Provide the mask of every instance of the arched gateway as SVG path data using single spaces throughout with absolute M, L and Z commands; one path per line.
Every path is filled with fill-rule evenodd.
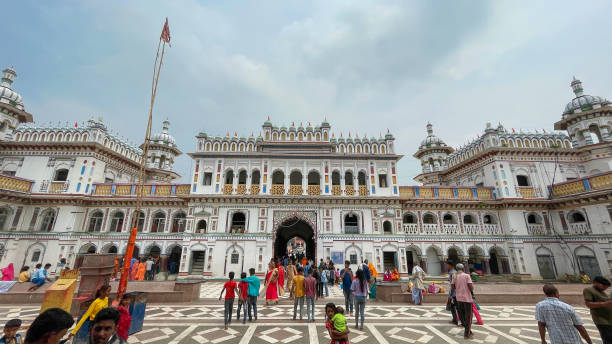
M 278 258 L 287 255 L 288 248 L 287 247 L 290 240 L 297 237 L 303 240 L 305 248 L 304 252 L 308 258 L 316 259 L 315 231 L 312 224 L 308 221 L 297 216 L 292 216 L 279 222 L 275 229 L 274 257 Z

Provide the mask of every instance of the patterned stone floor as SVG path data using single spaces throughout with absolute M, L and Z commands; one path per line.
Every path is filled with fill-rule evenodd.
M 207 282 L 202 284 L 200 292 L 200 298 L 205 299 L 218 299 L 218 298 L 223 287 L 224 282 Z M 330 298 L 343 298 L 343 293 L 338 284 L 334 286 L 329 286 L 328 289 Z M 285 293 L 285 295 L 280 297 L 282 299 L 288 299 L 289 297 L 288 293 Z M 261 284 L 263 287 L 263 280 Z
M 259 305 L 259 320 L 255 322 L 248 322 L 244 325 L 235 320 L 229 330 L 223 330 L 223 305 L 148 305 L 143 331 L 131 336 L 128 343 L 148 343 L 152 344 L 173 343 L 234 343 L 238 344 L 253 343 L 260 344 L 281 343 L 330 343 L 323 321 L 323 304 L 317 304 L 315 313 L 316 323 L 291 321 L 293 306 L 285 305 L 264 307 Z M 534 318 L 534 306 L 482 306 L 481 312 L 485 325 L 473 325 L 473 331 L 476 337 L 470 341 L 463 341 L 462 328 L 449 325 L 450 316 L 442 306 L 379 305 L 371 303 L 366 306 L 366 326 L 362 332 L 351 327 L 350 340 L 354 343 L 379 343 L 388 344 L 411 343 L 540 343 L 537 326 Z M 21 318 L 28 325 L 38 313 L 38 307 L 28 307 L 0 306 L 0 323 L 15 317 Z M 584 321 L 594 343 L 601 343 L 596 327 L 592 323 L 587 309 L 577 308 L 578 313 Z M 348 323 L 354 326 L 354 318 L 347 317 Z

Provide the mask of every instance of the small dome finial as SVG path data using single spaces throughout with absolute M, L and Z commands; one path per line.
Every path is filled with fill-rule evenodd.
M 428 135 L 430 136 L 433 135 L 433 128 L 432 124 L 428 122 L 426 126 Z
M 572 81 L 570 85 L 571 85 L 573 91 L 577 98 L 578 97 L 583 96 L 583 89 L 581 81 L 574 76 Z

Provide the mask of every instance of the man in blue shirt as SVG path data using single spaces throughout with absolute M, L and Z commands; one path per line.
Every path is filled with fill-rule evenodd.
M 350 268 L 350 263 L 347 259 L 345 262 L 345 268 L 341 270 L 340 275 L 341 280 L 342 278 L 342 289 L 344 294 L 345 302 L 345 312 L 350 310 L 349 315 L 353 315 L 353 299 L 352 295 L 351 286 L 353 278 L 353 274 Z
M 306 276 L 310 276 L 309 275 L 310 264 L 308 263 L 303 267 L 304 271 L 304 275 Z
M 255 269 L 250 267 L 249 272 L 250 276 L 246 278 L 242 279 L 242 281 L 249 283 L 248 293 L 248 309 L 249 321 L 252 321 L 252 313 L 254 316 L 256 322 L 257 320 L 257 299 L 259 295 L 260 283 L 259 278 L 255 274 Z M 250 312 L 253 307 L 253 313 Z
M 35 284 L 35 285 L 31 287 L 28 291 L 32 291 L 37 289 L 47 281 L 51 281 L 49 278 L 48 274 L 48 270 L 51 266 L 52 265 L 48 263 L 44 265 L 44 269 L 38 269 L 34 274 L 31 279 L 31 282 Z

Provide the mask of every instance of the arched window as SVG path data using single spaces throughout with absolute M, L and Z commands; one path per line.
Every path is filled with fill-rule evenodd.
M 48 209 L 43 213 L 42 218 L 41 224 L 39 228 L 39 231 L 44 232 L 50 232 L 52 231 L 56 215 L 55 211 L 51 209 Z
M 530 213 L 529 215 L 528 213 L 527 220 L 528 224 L 539 224 L 541 223 L 541 219 L 539 215 L 534 213 Z
M 516 177 L 518 186 L 529 186 L 529 180 L 527 176 L 523 175 L 517 175 Z
M 383 233 L 386 234 L 392 234 L 392 226 L 390 221 L 384 221 L 383 224 Z
M 255 170 L 252 172 L 251 183 L 253 185 L 259 185 L 260 183 L 260 174 L 259 170 Z
M 209 142 L 208 141 L 205 145 L 205 151 L 210 151 L 211 149 L 211 143 Z
M 279 184 L 284 185 L 284 174 L 281 170 L 277 170 L 273 172 L 272 177 L 272 184 Z
M 328 134 L 329 133 L 325 132 L 323 134 L 323 139 L 324 141 L 328 141 Z
M 344 217 L 344 225 L 345 233 L 348 234 L 359 234 L 359 227 L 358 218 L 356 214 L 346 214 Z
M 367 180 L 366 175 L 364 171 L 359 171 L 358 174 L 358 185 L 362 186 L 366 186 L 367 184 Z
M 239 173 L 238 180 L 238 184 L 246 184 L 247 178 L 247 174 L 246 170 L 241 170 Z
M 415 215 L 411 213 L 406 213 L 403 217 L 403 223 L 407 223 L 412 224 L 417 223 L 417 220 Z
M 196 232 L 199 233 L 206 233 L 207 225 L 206 221 L 204 220 L 199 220 L 196 227 Z
M 282 141 L 286 141 L 286 133 L 284 132 L 282 132 L 280 136 L 280 140 Z
M 100 232 L 101 230 L 103 219 L 104 216 L 102 211 L 96 211 L 91 215 L 88 228 L 88 232 Z
M 490 214 L 487 214 L 483 216 L 483 223 L 486 224 L 496 224 L 497 222 L 497 220 L 495 216 Z
M 456 224 L 457 222 L 455 216 L 449 213 L 446 213 L 443 217 L 443 224 Z
M 308 175 L 308 185 L 320 185 L 320 176 L 318 172 L 316 171 L 310 171 Z
M 124 218 L 124 213 L 120 211 L 118 211 L 113 214 L 109 230 L 109 232 L 121 232 L 123 228 Z
M 302 185 L 302 175 L 300 171 L 292 171 L 290 175 L 290 185 Z
M 476 222 L 476 221 L 473 215 L 469 214 L 467 214 L 463 216 L 463 223 L 466 224 L 475 224 Z
M 68 176 L 68 169 L 59 169 L 55 171 L 54 180 L 55 181 L 66 181 Z
M 569 222 L 572 223 L 581 223 L 586 222 L 586 219 L 582 212 L 578 211 L 573 211 L 575 212 L 570 213 L 569 218 Z
M 138 216 L 137 231 L 139 232 L 143 232 L 144 229 L 145 215 L 143 211 L 139 211 Z M 136 216 L 136 214 L 135 214 L 132 216 Z M 129 229 L 131 229 L 130 227 Z
M 340 185 L 340 173 L 336 170 L 332 172 L 332 185 Z
M 1 210 L 0 208 L 0 231 L 4 230 L 8 219 L 9 213 L 9 212 L 6 208 L 2 208 Z M 2 256 L 0 253 L 0 257 Z
M 230 169 L 226 171 L 225 176 L 225 184 L 233 184 L 233 179 L 234 177 L 233 170 Z
M 435 224 L 436 222 L 436 218 L 433 214 L 429 213 L 428 213 L 423 216 L 423 223 L 426 224 Z
M 175 233 L 180 233 L 185 232 L 186 222 L 186 215 L 184 212 L 180 211 L 174 215 L 172 222 L 172 232 Z
M 230 229 L 230 233 L 243 233 L 245 232 L 246 224 L 246 217 L 244 213 L 242 212 L 235 212 L 232 216 L 231 226 Z
M 150 232 L 154 233 L 159 232 L 163 232 L 165 227 L 166 215 L 161 211 L 154 214 Z
M 353 176 L 352 172 L 350 171 L 346 171 L 345 174 L 345 185 L 354 185 Z

